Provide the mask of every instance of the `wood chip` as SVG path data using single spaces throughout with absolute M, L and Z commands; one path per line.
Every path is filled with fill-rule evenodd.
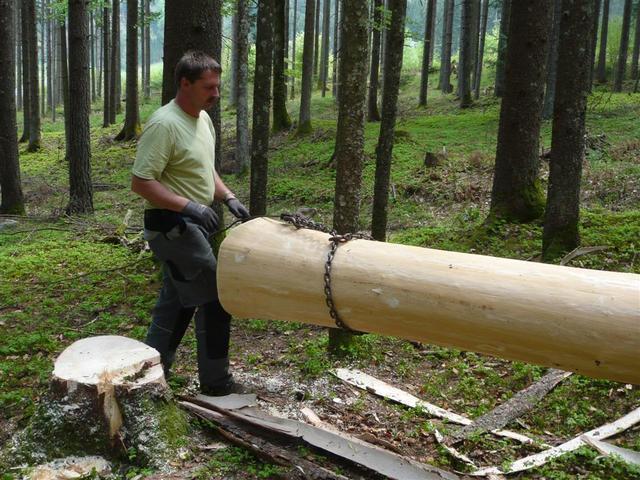
M 627 463 L 640 466 L 640 452 L 616 446 L 609 443 L 601 441 L 587 435 L 583 435 L 581 438 L 586 443 L 593 447 L 601 453 L 608 456 L 611 455 L 615 455 Z

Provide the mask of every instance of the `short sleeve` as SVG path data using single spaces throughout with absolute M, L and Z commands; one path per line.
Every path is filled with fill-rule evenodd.
M 135 176 L 148 180 L 159 180 L 169 160 L 173 154 L 174 142 L 170 129 L 160 123 L 151 123 L 146 126 L 138 141 L 136 157 L 133 167 L 132 172 Z

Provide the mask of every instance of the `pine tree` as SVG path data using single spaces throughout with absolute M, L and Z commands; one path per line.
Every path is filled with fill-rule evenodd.
M 275 10 L 273 16 L 274 17 L 273 64 L 273 132 L 279 132 L 291 128 L 291 120 L 287 110 L 287 91 L 285 65 L 285 51 L 286 43 L 285 20 L 287 12 L 283 1 L 276 1 L 274 6 Z
M 124 126 L 120 133 L 114 139 L 122 142 L 134 139 L 138 137 L 141 131 L 139 111 L 138 90 L 138 0 L 127 0 L 127 22 L 126 45 L 126 109 Z
M 615 70 L 613 90 L 615 92 L 622 92 L 622 86 L 625 76 L 629 42 L 629 35 L 631 16 L 631 8 L 632 4 L 631 0 L 625 0 L 621 35 L 619 51 Z
M 610 0 L 604 0 L 603 7 L 600 41 L 596 79 L 598 83 L 606 83 L 607 79 L 606 74 L 606 61 L 607 49 L 608 31 Z
M 302 65 L 302 73 L 301 96 L 297 134 L 305 134 L 311 132 L 312 128 L 311 123 L 311 103 L 313 72 L 314 25 L 315 6 L 316 0 L 306 0 L 304 39 Z

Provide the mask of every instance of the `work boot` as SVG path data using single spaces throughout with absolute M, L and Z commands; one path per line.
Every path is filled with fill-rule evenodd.
M 233 376 L 229 374 L 229 378 L 223 383 L 214 385 L 201 385 L 200 390 L 203 395 L 212 396 L 224 396 L 229 395 L 234 393 L 239 394 L 247 393 L 246 387 L 242 384 L 234 380 Z

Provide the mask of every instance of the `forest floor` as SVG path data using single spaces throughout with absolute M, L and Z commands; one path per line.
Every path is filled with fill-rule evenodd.
M 121 127 L 101 128 L 101 113 L 96 109 L 92 118 L 93 171 L 95 216 L 69 218 L 63 215 L 68 187 L 62 120 L 44 123 L 43 150 L 30 154 L 21 145 L 21 169 L 29 217 L 14 218 L 17 224 L 0 232 L 0 447 L 25 426 L 39 398 L 46 391 L 55 357 L 73 341 L 92 335 L 117 334 L 143 340 L 159 287 L 158 268 L 140 241 L 142 202 L 128 189 L 136 142 L 115 143 L 113 137 Z M 322 328 L 301 324 L 250 319 L 233 321 L 231 357 L 236 376 L 259 394 L 263 407 L 297 418 L 303 405 L 312 408 L 324 421 L 353 434 L 371 433 L 410 457 L 451 470 L 468 471 L 468 467 L 449 455 L 433 438 L 434 427 L 449 433 L 452 428 L 418 410 L 402 407 L 344 385 L 329 373 L 333 367 L 355 367 L 442 407 L 473 418 L 485 413 L 544 375 L 546 368 L 445 348 L 374 335 L 359 336 L 345 358 L 333 359 L 326 354 L 327 334 Z M 542 224 L 496 224 L 488 232 L 482 225 L 488 211 L 500 105 L 494 98 L 482 98 L 474 107 L 461 112 L 452 98 L 433 93 L 427 110 L 416 109 L 414 98 L 402 97 L 396 137 L 389 216 L 390 241 L 433 248 L 529 260 L 540 254 Z M 640 273 L 640 95 L 616 94 L 596 90 L 590 98 L 588 117 L 589 144 L 582 181 L 581 233 L 583 246 L 607 246 L 605 250 L 573 260 L 571 266 Z M 305 207 L 317 209 L 316 220 L 331 224 L 335 172 L 328 165 L 333 150 L 336 113 L 332 97 L 313 99 L 313 133 L 303 138 L 288 132 L 274 137 L 270 148 L 268 215 Z M 507 427 L 554 445 L 615 419 L 640 405 L 640 387 L 572 375 L 531 411 Z M 196 419 L 173 468 L 176 476 L 155 478 L 269 478 L 278 470 L 241 449 L 226 445 L 210 449 L 202 448 L 221 441 Z M 615 459 L 603 457 L 586 447 L 544 466 L 510 477 L 540 479 L 599 478 L 640 479 L 640 470 Z M 478 465 L 502 465 L 540 449 L 481 434 L 458 447 Z M 170 386 L 176 394 L 197 392 L 194 335 L 190 329 L 181 347 Z M 376 142 L 380 124 L 366 125 L 366 161 L 363 181 L 361 222 L 364 230 L 370 226 Z M 228 162 L 235 121 L 234 112 L 223 112 L 223 148 Z M 225 175 L 225 180 L 241 199 L 248 200 L 248 175 Z M 636 427 L 612 439 L 617 445 L 640 450 L 640 427 Z M 119 471 L 123 478 L 141 478 L 154 473 L 142 467 L 124 463 Z M 439 153 L 437 166 L 424 167 L 425 152 Z M 544 125 L 541 141 L 545 148 L 550 147 L 550 123 Z M 158 106 L 155 102 L 142 106 L 143 121 Z M 546 187 L 548 164 L 542 163 L 542 178 Z

